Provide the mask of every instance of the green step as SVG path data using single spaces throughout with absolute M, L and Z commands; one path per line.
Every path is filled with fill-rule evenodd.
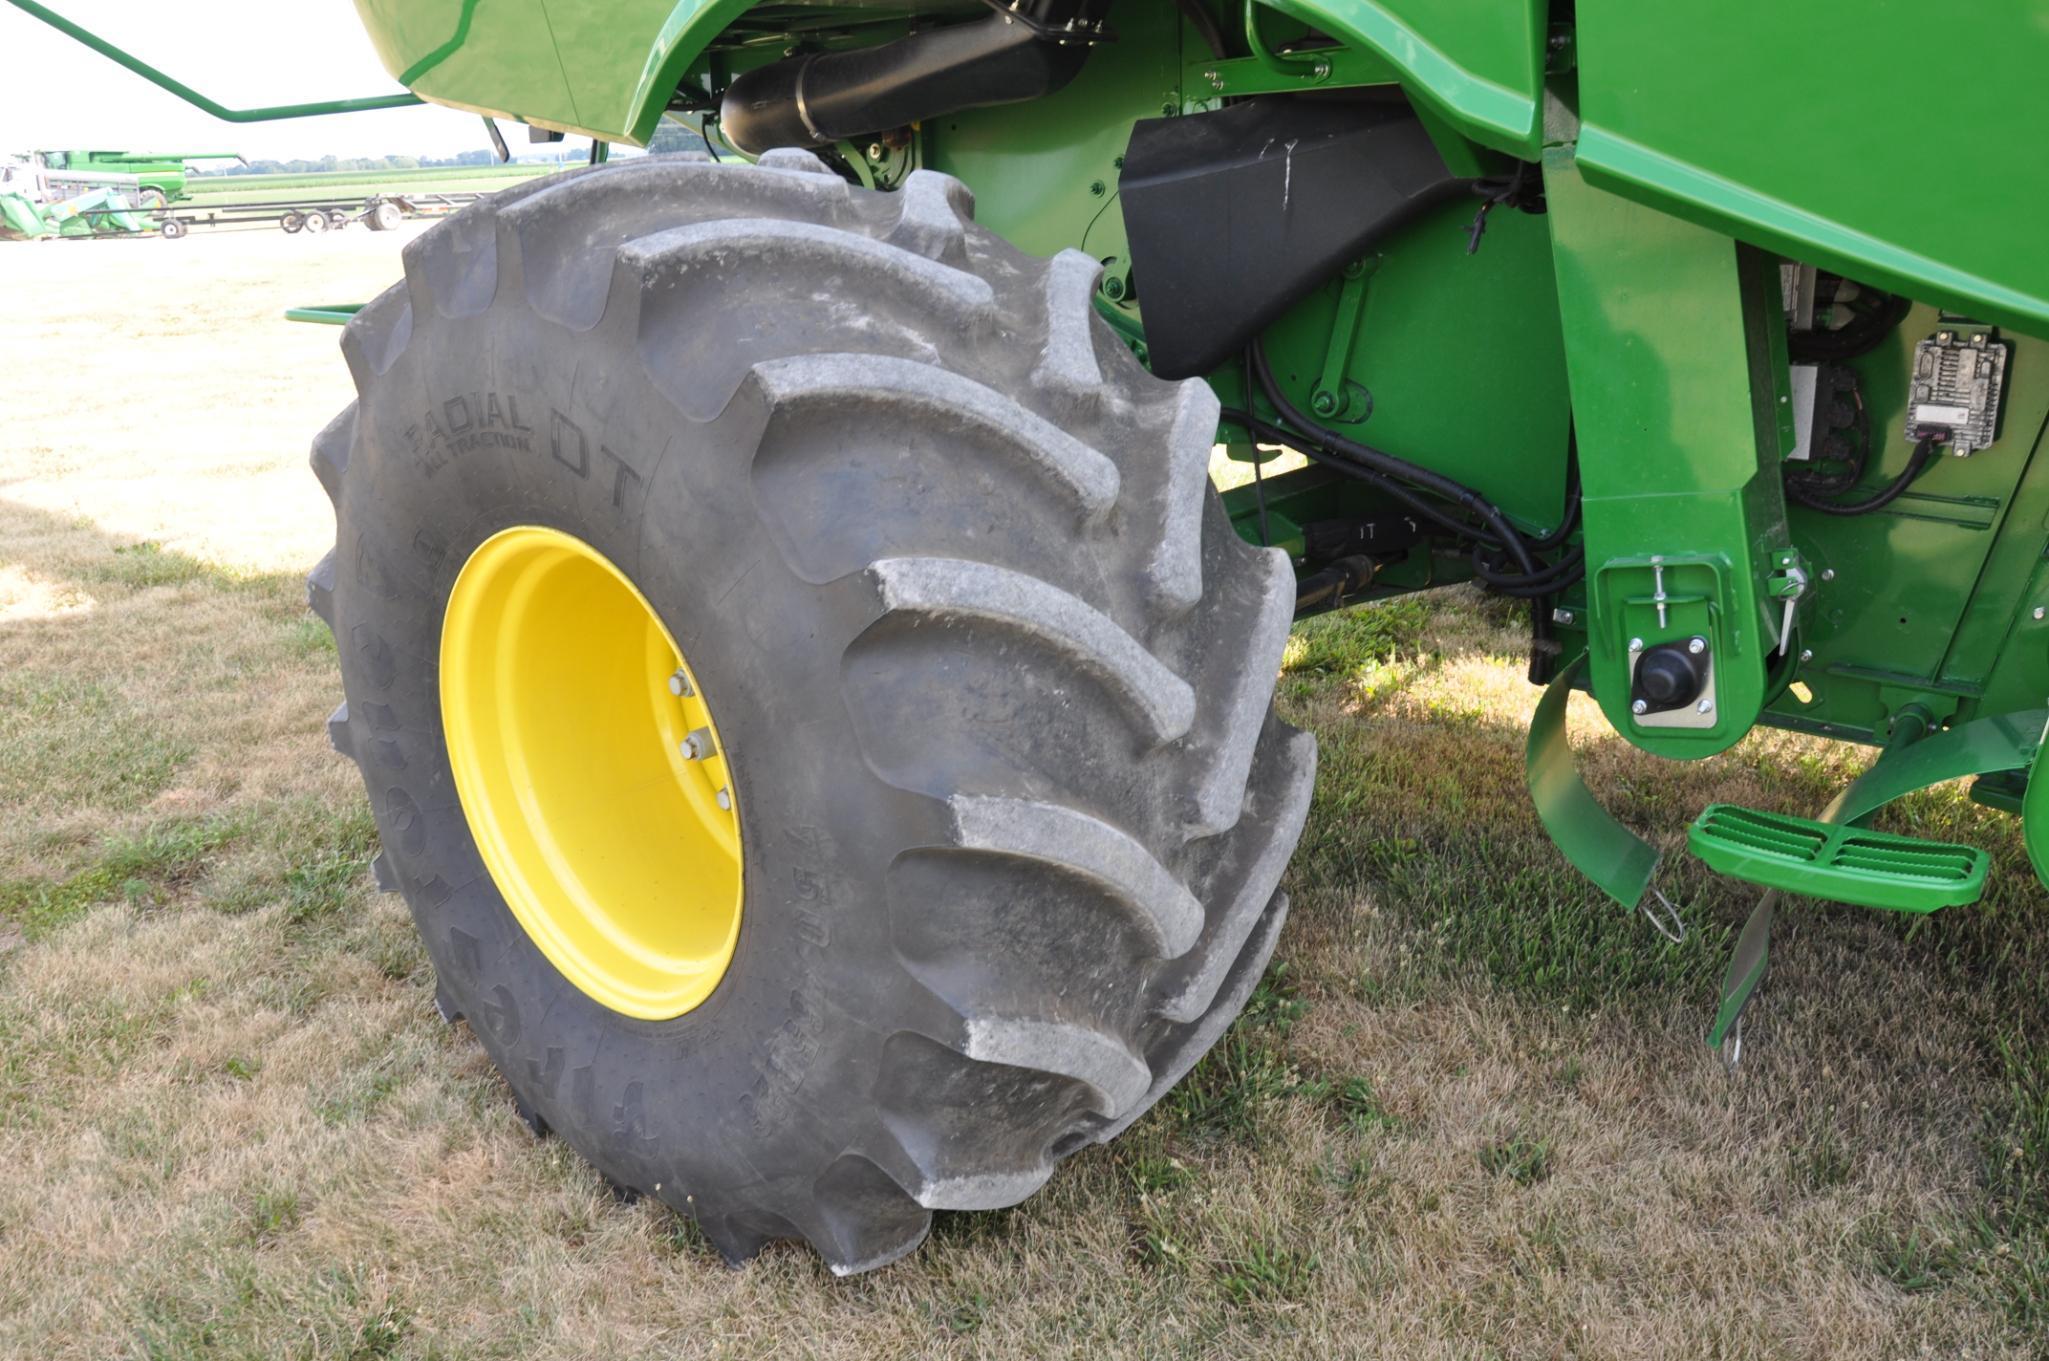
M 1688 831 L 1692 853 L 1718 872 L 1772 888 L 1864 906 L 1919 914 L 1974 902 L 1982 895 L 1990 860 L 1982 849 L 1934 842 L 1727 804 L 1715 804 L 1704 809 Z

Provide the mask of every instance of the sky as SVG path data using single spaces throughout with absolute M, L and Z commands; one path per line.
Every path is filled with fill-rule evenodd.
M 157 152 L 237 152 L 251 159 L 309 159 L 397 154 L 448 156 L 490 145 L 478 116 L 431 105 L 271 123 L 227 124 L 209 116 L 15 8 L 0 3 L 0 153 L 42 149 L 115 149 Z M 43 0 L 50 8 L 226 106 L 237 108 L 403 92 L 376 57 L 350 0 Z M 504 128 L 514 154 L 527 150 L 524 127 Z

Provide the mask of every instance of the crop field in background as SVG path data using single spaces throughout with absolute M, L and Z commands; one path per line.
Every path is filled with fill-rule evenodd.
M 186 183 L 191 198 L 178 206 L 193 210 L 251 202 L 306 201 L 380 193 L 391 194 L 473 193 L 488 192 L 558 169 L 548 165 L 509 164 L 467 167 L 438 167 L 409 172 L 385 170 L 288 174 L 191 176 Z
M 0 246 L 0 372 L 0 1214 L 0 1357 L 17 1358 L 900 1357 L 1876 1358 L 2041 1357 L 2049 1331 L 2049 932 L 2014 829 L 1949 786 L 1905 801 L 1882 824 L 1991 846 L 1997 883 L 1984 904 L 1921 922 L 1806 902 L 1785 911 L 1741 1068 L 1731 1074 L 1702 1043 L 1723 961 L 1752 896 L 1685 858 L 1682 827 L 1712 799 L 1811 813 L 1868 757 L 1769 732 L 1699 765 L 1662 764 L 1630 752 L 1582 701 L 1573 734 L 1603 798 L 1667 849 L 1661 881 L 1694 928 L 1673 947 L 1582 884 L 1546 844 L 1521 786 L 1521 744 L 1531 706 L 1517 609 L 1463 592 L 1364 609 L 1297 628 L 1280 703 L 1322 740 L 1318 799 L 1288 883 L 1295 909 L 1251 1010 L 1182 1087 L 1117 1143 L 1073 1157 L 1043 1193 L 1012 1211 L 944 1216 L 917 1256 L 846 1282 L 791 1244 L 733 1272 L 666 1209 L 616 1203 L 566 1146 L 531 1139 L 467 1028 L 436 1019 L 429 968 L 399 899 L 375 894 L 364 866 L 376 837 L 353 766 L 327 750 L 322 722 L 340 696 L 333 642 L 303 607 L 302 575 L 331 541 L 332 516 L 304 461 L 308 439 L 351 395 L 334 330 L 279 321 L 291 302 L 366 298 L 396 277 L 406 230 L 300 240 L 274 233 Z

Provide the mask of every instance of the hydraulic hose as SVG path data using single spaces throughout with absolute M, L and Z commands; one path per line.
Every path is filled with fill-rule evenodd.
M 1518 568 L 1525 577 L 1536 577 L 1540 571 L 1523 536 L 1510 524 L 1500 510 L 1474 490 L 1433 471 L 1339 435 L 1320 426 L 1294 406 L 1278 386 L 1260 343 L 1255 342 L 1249 352 L 1253 374 L 1265 396 L 1284 420 L 1302 430 L 1315 432 L 1329 450 L 1388 478 L 1409 482 L 1477 516 L 1488 528 L 1497 544 L 1514 556 Z

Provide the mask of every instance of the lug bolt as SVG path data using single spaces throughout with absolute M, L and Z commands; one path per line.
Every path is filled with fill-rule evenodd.
M 684 758 L 690 760 L 700 760 L 707 759 L 715 754 L 715 748 L 709 728 L 700 728 L 691 732 L 679 745 L 679 749 Z
M 678 697 L 689 697 L 694 694 L 694 690 L 686 674 L 680 668 L 668 678 L 668 687 L 671 694 Z
M 1643 715 L 1648 712 L 1648 702 L 1641 698 L 1633 700 L 1631 707 L 1632 714 Z
M 1688 647 L 1688 652 L 1693 655 L 1699 655 L 1705 652 L 1707 645 L 1706 640 L 1702 637 L 1697 636 L 1689 640 Z
M 718 807 L 722 810 L 731 810 L 732 802 L 729 791 L 723 787 L 716 791 L 715 799 Z
M 1697 712 L 1701 714 L 1707 714 L 1713 711 L 1713 704 L 1711 699 L 1702 698 L 1697 705 Z

